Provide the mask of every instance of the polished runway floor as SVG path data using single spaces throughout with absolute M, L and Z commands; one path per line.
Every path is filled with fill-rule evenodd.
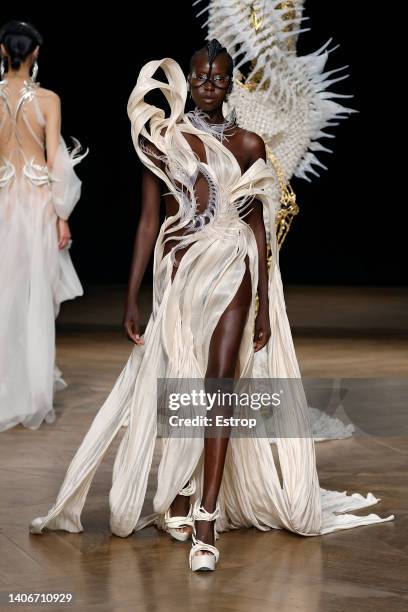
M 0 434 L 0 593 L 74 593 L 74 604 L 23 606 L 0 604 L 0 609 L 111 611 L 146 611 L 169 612 L 181 608 L 195 612 L 220 611 L 336 612 L 345 610 L 385 612 L 408 610 L 408 440 L 405 427 L 388 435 L 357 436 L 344 440 L 316 443 L 320 483 L 326 488 L 376 494 L 381 503 L 358 513 L 395 514 L 397 520 L 305 539 L 280 529 L 264 533 L 251 528 L 222 534 L 217 544 L 221 554 L 216 572 L 192 575 L 188 567 L 188 544 L 176 543 L 153 527 L 123 539 L 110 535 L 108 498 L 113 460 L 119 439 L 115 441 L 98 470 L 85 505 L 82 520 L 85 531 L 81 534 L 48 532 L 42 536 L 29 535 L 28 524 L 33 517 L 45 514 L 54 502 L 65 471 L 98 408 L 102 404 L 125 363 L 132 347 L 120 330 L 124 287 L 88 287 L 85 297 L 63 305 L 57 328 L 58 365 L 70 387 L 56 395 L 57 421 L 34 432 L 18 427 Z M 386 381 L 408 379 L 407 291 L 402 289 L 339 287 L 289 287 L 285 291 L 289 316 L 302 373 L 306 377 L 359 377 Z M 142 298 L 145 323 L 149 312 L 150 295 L 147 289 Z M 390 426 L 384 412 L 384 432 Z

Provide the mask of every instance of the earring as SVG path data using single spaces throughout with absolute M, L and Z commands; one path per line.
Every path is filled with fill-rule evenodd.
M 31 78 L 32 82 L 35 82 L 37 77 L 38 71 L 38 63 L 36 59 L 33 64 L 32 73 Z
M 0 80 L 2 81 L 4 80 L 5 70 L 5 58 L 3 57 L 1 57 L 0 66 Z

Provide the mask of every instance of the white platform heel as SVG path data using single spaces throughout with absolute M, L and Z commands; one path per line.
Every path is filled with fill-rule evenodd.
M 189 559 L 190 569 L 193 571 L 214 571 L 219 558 L 219 551 L 215 546 L 205 543 L 195 537 L 195 531 L 194 529 L 192 536 L 193 543 L 190 552 Z M 194 521 L 199 520 L 213 521 L 219 516 L 219 508 L 218 503 L 214 513 L 209 513 L 201 506 L 201 502 L 197 500 L 194 506 L 192 514 Z M 200 551 L 207 551 L 212 554 L 196 554 Z M 214 523 L 214 542 L 217 536 Z
M 178 529 L 185 527 L 191 527 L 193 533 L 194 529 L 194 520 L 192 510 L 192 505 L 190 505 L 188 516 L 170 516 L 170 507 L 166 512 L 164 516 L 165 528 L 166 530 L 173 539 L 183 542 L 187 541 L 191 536 L 190 531 L 178 531 Z M 195 480 L 191 480 L 188 485 L 177 494 L 188 497 L 196 492 Z

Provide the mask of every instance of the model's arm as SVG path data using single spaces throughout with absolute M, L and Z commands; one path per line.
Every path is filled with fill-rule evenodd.
M 45 140 L 47 163 L 48 170 L 52 173 L 54 163 L 60 141 L 61 125 L 61 104 L 59 96 L 55 93 L 50 91 L 43 99 L 44 110 L 43 110 L 46 123 L 45 128 Z M 58 237 L 58 245 L 59 249 L 63 249 L 67 244 L 71 237 L 68 221 L 58 217 L 57 223 Z
M 258 285 L 257 289 L 259 301 L 259 307 L 255 323 L 254 346 L 254 351 L 256 352 L 265 346 L 269 339 L 271 334 L 269 316 L 268 283 L 267 248 L 266 234 L 263 215 L 263 204 L 258 200 L 254 200 L 248 208 L 253 209 L 246 215 L 245 220 L 250 226 L 256 238 L 258 254 Z M 245 147 L 249 155 L 249 162 L 248 167 L 254 163 L 259 158 L 266 160 L 266 154 L 264 142 L 260 137 L 253 133 L 248 133 L 245 143 Z
M 127 337 L 136 344 L 144 344 L 144 340 L 140 338 L 139 303 L 139 290 L 158 235 L 160 219 L 161 181 L 152 171 L 144 167 L 142 179 L 141 202 L 141 215 L 135 236 L 132 260 L 131 264 L 123 323 Z
M 61 104 L 59 96 L 55 93 L 50 91 L 42 97 L 42 102 L 44 106 L 44 117 L 46 122 L 45 131 L 47 165 L 50 172 L 52 171 L 56 155 L 60 140 L 61 126 Z

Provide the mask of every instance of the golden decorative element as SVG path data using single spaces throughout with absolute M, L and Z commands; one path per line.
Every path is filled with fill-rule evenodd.
M 276 9 L 288 9 L 282 16 L 283 21 L 290 21 L 296 18 L 296 13 L 295 4 L 294 0 L 286 0 L 277 5 Z M 287 47 L 289 51 L 296 51 L 296 41 L 294 37 L 287 38 Z M 282 31 L 289 32 L 294 29 L 294 24 L 288 24 Z
M 250 80 L 245 80 L 244 75 L 240 76 L 242 80 L 236 78 L 236 83 L 248 91 L 254 91 L 258 86 L 263 76 L 263 68 L 260 68 L 252 77 Z M 282 16 L 282 21 L 291 21 L 296 18 L 295 0 L 287 0 L 280 3 L 275 8 L 280 10 L 287 9 L 287 10 Z M 253 3 L 250 8 L 250 16 L 249 18 L 250 24 L 257 34 L 262 30 L 264 23 L 264 17 L 259 15 L 259 13 L 255 7 L 255 3 Z M 296 51 L 296 40 L 294 36 L 287 39 L 287 47 L 289 51 Z M 294 29 L 294 24 L 289 23 L 288 25 L 283 28 L 283 31 L 288 32 Z M 254 68 L 256 61 L 252 59 L 251 63 L 250 72 Z M 267 89 L 269 85 L 267 80 L 260 89 Z M 271 44 L 272 45 L 276 44 L 274 40 Z
M 261 67 L 255 74 L 251 79 L 244 82 L 237 79 L 236 81 L 239 85 L 243 87 L 249 91 L 252 91 L 257 88 L 258 83 L 261 81 L 263 74 L 263 70 Z M 250 23 L 251 27 L 255 30 L 256 34 L 262 29 L 264 22 L 264 16 L 258 17 L 258 13 L 255 7 L 255 3 L 253 3 L 250 8 Z M 253 60 L 251 62 L 250 72 L 254 69 L 256 62 L 257 61 Z M 266 87 L 266 83 L 263 88 L 264 89 Z M 244 77 L 242 74 L 242 80 Z
M 271 148 L 265 143 L 267 157 L 270 161 L 276 173 L 281 191 L 281 195 L 280 199 L 281 207 L 276 216 L 275 220 L 278 248 L 280 250 L 291 225 L 293 219 L 299 212 L 299 208 L 296 201 L 296 195 L 289 183 L 285 182 L 283 171 L 276 157 L 272 152 Z M 267 263 L 268 271 L 270 271 L 272 263 L 272 255 L 270 242 L 267 243 Z M 255 299 L 255 317 L 259 309 L 259 297 L 257 292 Z
M 299 208 L 296 201 L 296 196 L 289 182 L 285 183 L 284 173 L 276 157 L 272 152 L 269 146 L 265 144 L 267 156 L 276 173 L 281 192 L 280 202 L 281 206 L 276 216 L 275 222 L 278 248 L 280 250 L 292 223 L 293 217 L 299 213 Z M 236 84 L 250 92 L 256 90 L 263 76 L 263 70 L 261 67 L 253 76 L 250 80 L 246 80 L 243 74 L 240 79 L 236 79 Z M 283 21 L 291 21 L 296 18 L 295 0 L 286 0 L 277 5 L 276 9 L 288 9 L 282 16 Z M 263 17 L 259 17 L 254 2 L 250 9 L 250 24 L 257 34 L 262 29 L 264 20 Z M 296 40 L 294 36 L 287 39 L 287 47 L 289 51 L 296 51 Z M 267 261 L 268 271 L 270 271 L 272 260 L 272 255 L 270 243 L 267 244 Z M 255 316 L 257 315 L 259 307 L 259 297 L 256 293 L 255 302 Z M 294 29 L 294 24 L 289 23 L 283 30 L 288 32 Z M 253 70 L 257 60 L 252 60 L 250 70 Z M 268 88 L 268 82 L 264 82 L 263 89 Z
M 253 3 L 250 8 L 250 25 L 254 28 L 255 32 L 259 31 L 263 25 L 263 20 L 264 22 L 263 15 L 262 17 L 258 19 L 258 15 L 254 5 Z
M 278 180 L 281 192 L 281 197 L 280 199 L 281 207 L 276 216 L 275 223 L 277 230 L 277 236 L 278 248 L 280 249 L 288 232 L 294 216 L 296 216 L 299 212 L 299 208 L 296 201 L 296 195 L 289 182 L 285 182 L 283 171 L 276 157 L 269 146 L 265 144 L 268 159 L 269 159 L 277 175 Z
M 237 78 L 235 81 L 240 87 L 242 87 L 248 91 L 253 91 L 256 87 L 256 83 L 247 82 L 243 82 L 243 81 Z M 244 79 L 244 75 L 241 75 L 241 78 Z
M 247 90 L 251 92 L 255 90 L 260 82 L 263 76 L 264 71 L 262 67 L 252 76 L 251 80 L 246 79 L 245 82 L 242 80 L 236 79 L 236 83 L 240 86 Z M 250 71 L 254 69 L 256 63 L 255 60 L 251 60 Z M 268 85 L 268 81 L 263 84 L 263 86 L 259 89 L 264 90 Z M 241 74 L 241 79 L 244 79 L 244 75 Z

